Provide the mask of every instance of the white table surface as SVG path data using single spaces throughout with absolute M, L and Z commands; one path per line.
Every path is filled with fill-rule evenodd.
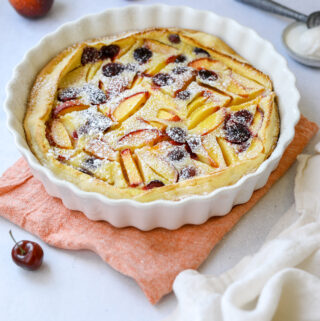
M 160 320 L 174 309 L 177 301 L 172 293 L 155 306 L 150 304 L 134 281 L 113 270 L 96 255 L 88 251 L 66 251 L 50 247 L 38 240 L 45 252 L 45 263 L 38 272 L 27 272 L 15 266 L 11 260 L 11 249 L 13 245 L 8 233 L 11 228 L 17 239 L 37 239 L 0 217 L 0 320 L 11 321 L 29 320 L 38 321 L 69 321 L 132 320 L 147 321 Z M 0 103 L 3 104 L 5 97 L 5 85 L 9 81 L 14 66 L 21 60 L 22 56 L 44 36 L 66 22 L 77 19 L 86 14 L 99 12 L 109 7 L 124 6 L 132 3 L 149 4 L 159 2 L 143 0 L 138 1 L 84 0 L 56 0 L 51 12 L 46 18 L 35 21 L 24 19 L 11 8 L 7 0 L 0 0 Z M 276 221 L 293 202 L 293 189 L 295 165 L 275 185 L 272 189 L 237 225 L 214 250 L 199 270 L 204 273 L 218 274 L 233 266 L 244 256 L 257 250 L 262 243 L 267 233 Z M 297 78 L 297 86 L 302 96 L 300 107 L 303 114 L 320 124 L 320 71 L 302 66 L 290 59 L 281 43 L 281 32 L 290 20 L 259 11 L 232 0 L 168 0 L 161 3 L 186 5 L 205 10 L 211 10 L 221 15 L 231 17 L 246 26 L 253 28 L 263 37 L 269 40 L 288 61 L 289 66 Z M 0 108 L 0 174 L 20 156 L 6 127 L 4 111 Z M 310 0 L 299 1 L 293 0 L 278 1 L 306 13 L 320 9 L 320 1 Z M 313 139 L 306 150 L 311 151 L 317 139 Z

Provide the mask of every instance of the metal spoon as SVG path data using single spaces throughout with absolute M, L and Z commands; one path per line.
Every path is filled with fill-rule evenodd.
M 282 34 L 282 41 L 290 56 L 297 61 L 301 63 L 310 67 L 320 68 L 320 59 L 316 57 L 305 56 L 298 53 L 292 50 L 288 44 L 288 37 L 291 31 L 295 28 L 300 25 L 305 25 L 309 28 L 315 27 L 320 25 L 320 11 L 314 12 L 308 16 L 288 8 L 273 1 L 269 0 L 236 0 L 236 1 L 254 6 L 263 10 L 281 15 L 282 15 L 296 20 L 300 22 L 295 22 L 287 26 L 284 30 Z
M 318 11 L 314 12 L 309 15 L 308 16 L 291 9 L 275 2 L 270 0 L 236 0 L 236 1 L 247 4 L 266 11 L 284 16 L 294 19 L 298 21 L 306 23 L 307 27 L 310 28 L 320 25 L 320 11 Z
M 283 30 L 282 37 L 282 41 L 284 46 L 287 50 L 290 56 L 294 59 L 300 63 L 301 63 L 310 67 L 313 67 L 320 68 L 320 59 L 315 57 L 305 56 L 300 54 L 295 51 L 294 52 L 288 44 L 288 38 L 293 29 L 297 28 L 297 27 L 303 23 L 299 22 L 295 22 L 291 24 L 290 24 Z

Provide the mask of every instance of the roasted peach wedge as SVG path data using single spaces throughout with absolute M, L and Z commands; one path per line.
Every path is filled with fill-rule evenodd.
M 206 70 L 221 71 L 225 71 L 229 68 L 226 65 L 216 60 L 209 58 L 200 58 L 189 63 L 188 66 L 193 68 L 197 70 L 202 70 L 202 69 Z
M 55 119 L 52 121 L 51 128 L 51 137 L 54 143 L 57 147 L 69 149 L 73 148 L 73 146 L 71 140 L 67 131 L 63 124 L 62 124 L 59 120 Z
M 161 121 L 153 119 L 144 119 L 140 117 L 137 117 L 138 120 L 144 123 L 156 128 L 157 129 L 161 132 L 162 132 L 166 129 L 167 125 Z
M 206 135 L 214 130 L 220 126 L 223 122 L 225 118 L 226 113 L 225 108 L 220 108 L 222 109 L 216 109 L 215 112 L 211 112 L 208 116 L 201 121 L 193 128 L 190 131 L 191 134 L 204 135 Z
M 130 146 L 136 148 L 155 143 L 156 141 L 160 139 L 161 135 L 160 131 L 156 129 L 138 129 L 127 134 L 120 138 L 118 142 L 120 146 Z
M 128 179 L 129 184 L 131 187 L 135 187 L 140 185 L 143 184 L 143 181 L 136 164 L 130 149 L 125 149 L 121 151 L 121 157 L 123 165 L 124 168 Z
M 89 106 L 84 104 L 78 100 L 69 100 L 71 101 L 67 101 L 57 106 L 56 107 L 53 111 L 53 116 L 58 117 L 56 116 L 61 116 L 71 112 L 84 110 L 89 108 Z
M 218 163 L 212 158 L 205 147 L 201 138 L 202 137 L 195 136 L 191 136 L 187 139 L 187 143 L 192 152 L 196 155 L 197 155 L 198 160 L 213 167 L 218 167 Z
M 165 109 L 160 109 L 157 115 L 158 118 L 161 119 L 169 121 L 173 121 L 176 122 L 181 120 L 181 119 L 173 110 Z
M 112 60 L 119 59 L 119 58 L 127 53 L 135 43 L 137 39 L 131 38 L 126 37 L 126 38 L 118 40 L 119 41 L 114 42 L 114 44 L 112 45 L 119 46 L 120 49 L 118 53 Z
M 144 42 L 144 46 L 151 50 L 153 52 L 155 52 L 164 55 L 169 55 L 171 56 L 176 55 L 178 54 L 178 50 L 175 48 L 169 45 L 163 43 L 157 40 L 149 39 L 145 39 Z
M 86 81 L 88 82 L 94 78 L 94 77 L 97 73 L 103 63 L 103 61 L 99 61 L 93 64 L 89 65 L 89 67 L 86 77 Z
M 91 154 L 100 159 L 107 159 L 111 161 L 119 161 L 119 152 L 112 149 L 110 145 L 107 143 L 99 139 L 94 139 L 90 141 L 89 141 L 85 147 L 85 151 Z
M 166 184 L 171 184 L 177 182 L 178 178 L 178 173 L 174 166 L 172 165 L 161 157 L 159 157 L 159 154 L 157 150 L 158 145 L 157 144 L 155 148 L 148 147 L 140 149 L 137 150 L 136 153 L 139 159 L 140 159 L 152 169 L 158 176 L 162 178 L 161 181 L 162 181 Z
M 147 91 L 143 92 L 139 92 L 132 95 L 128 97 L 125 97 L 115 109 L 113 112 L 112 117 L 115 121 L 122 122 L 135 113 L 145 104 L 150 95 L 151 94 Z

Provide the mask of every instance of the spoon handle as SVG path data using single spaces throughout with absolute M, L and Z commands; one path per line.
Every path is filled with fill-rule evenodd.
M 307 16 L 289 8 L 270 0 L 236 0 L 236 1 L 247 4 L 266 11 L 284 16 L 291 18 L 292 18 L 298 21 L 305 22 L 307 21 Z

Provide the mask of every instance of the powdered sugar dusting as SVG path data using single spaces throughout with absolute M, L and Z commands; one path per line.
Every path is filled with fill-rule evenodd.
M 199 48 L 195 51 L 193 45 L 184 43 L 170 44 L 152 40 L 140 39 L 125 53 L 114 59 L 104 59 L 100 56 L 90 63 L 90 68 L 84 65 L 77 75 L 76 84 L 59 90 L 56 103 L 74 100 L 79 104 L 59 116 L 58 112 L 54 117 L 59 117 L 69 134 L 73 149 L 67 150 L 54 146 L 48 152 L 48 157 L 54 157 L 60 161 L 73 167 L 90 176 L 98 178 L 122 188 L 136 185 L 140 188 L 152 181 L 162 182 L 153 188 L 161 188 L 162 184 L 170 184 L 190 179 L 196 176 L 207 175 L 221 166 L 225 166 L 220 145 L 215 138 L 225 139 L 240 128 L 247 125 L 243 123 L 246 117 L 245 113 L 235 122 L 231 119 L 228 129 L 225 124 L 226 112 L 221 113 L 233 97 L 238 97 L 237 90 L 243 91 L 245 87 L 241 82 L 241 77 L 237 78 L 238 83 L 231 78 L 232 72 L 222 63 L 216 62 L 210 65 L 214 70 L 199 67 L 199 63 L 206 60 L 208 54 Z M 246 146 L 227 143 L 243 159 L 247 158 L 243 148 L 249 149 L 252 139 L 245 141 Z M 134 57 L 137 47 L 142 53 L 148 51 L 148 59 L 141 61 Z M 41 87 L 51 91 L 55 95 L 57 91 L 44 81 Z M 133 168 L 139 172 L 133 178 Z M 91 52 L 101 52 L 100 48 L 96 48 Z M 115 55 L 121 53 L 121 47 Z M 78 107 L 81 102 L 82 108 Z

